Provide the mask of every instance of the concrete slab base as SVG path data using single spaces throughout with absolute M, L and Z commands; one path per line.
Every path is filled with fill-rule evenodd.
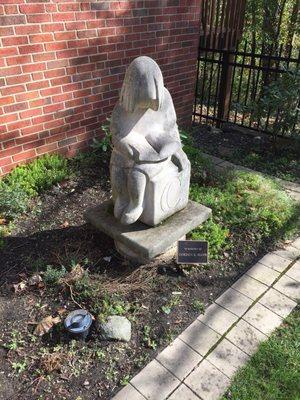
M 150 227 L 138 221 L 138 222 L 128 226 L 123 225 L 113 216 L 113 202 L 109 200 L 94 208 L 88 209 L 84 215 L 86 221 L 90 223 L 96 228 L 103 232 L 114 239 L 117 250 L 124 256 L 130 260 L 142 263 L 147 262 L 160 255 L 173 249 L 175 253 L 175 247 L 178 240 L 184 238 L 186 234 L 207 220 L 211 215 L 211 209 L 190 200 L 186 208 L 173 215 L 155 227 Z

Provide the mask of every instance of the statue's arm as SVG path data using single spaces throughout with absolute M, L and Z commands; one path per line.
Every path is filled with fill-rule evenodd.
M 114 146 L 116 150 L 120 152 L 128 158 L 133 159 L 136 163 L 147 162 L 156 162 L 162 160 L 159 154 L 144 137 L 136 132 L 130 132 L 128 135 L 119 140 L 114 140 Z

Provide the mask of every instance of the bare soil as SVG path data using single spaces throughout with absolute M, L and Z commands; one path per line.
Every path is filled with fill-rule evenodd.
M 5 246 L 1 249 L 0 312 L 0 399 L 44 400 L 61 399 L 84 400 L 109 399 L 133 376 L 178 334 L 196 318 L 200 309 L 195 300 L 206 305 L 216 298 L 264 252 L 265 248 L 246 237 L 239 239 L 232 250 L 224 253 L 220 259 L 204 266 L 183 269 L 176 264 L 174 259 L 161 259 L 140 267 L 133 267 L 117 253 L 111 239 L 87 225 L 83 218 L 84 210 L 110 197 L 107 163 L 103 162 L 87 168 L 33 201 L 31 212 L 17 219 L 11 236 L 5 238 Z M 128 343 L 100 341 L 95 322 L 86 342 L 71 342 L 61 324 L 57 325 L 40 339 L 32 334 L 37 322 L 49 315 L 56 316 L 62 308 L 68 312 L 78 308 L 78 304 L 88 308 L 98 299 L 85 300 L 67 287 L 33 286 L 15 293 L 13 285 L 25 281 L 35 273 L 45 270 L 47 265 L 69 268 L 72 263 L 80 264 L 89 271 L 89 276 L 100 287 L 99 302 L 101 308 L 101 296 L 105 294 L 105 281 L 114 283 L 117 278 L 129 283 L 120 295 L 123 303 L 129 305 L 124 314 L 132 321 L 132 340 Z M 110 288 L 118 292 L 118 284 Z

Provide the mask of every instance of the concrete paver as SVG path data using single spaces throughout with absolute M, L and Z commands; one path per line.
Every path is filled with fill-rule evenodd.
M 297 303 L 288 297 L 276 290 L 272 288 L 270 288 L 266 294 L 259 300 L 259 302 L 270 310 L 277 314 L 283 318 L 287 317 L 293 309 L 294 308 L 296 307 Z
M 259 262 L 281 273 L 282 272 L 288 267 L 291 262 L 292 261 L 288 258 L 284 258 L 279 255 L 273 252 L 266 254 L 261 260 L 260 258 Z
M 282 318 L 270 310 L 259 303 L 257 303 L 244 315 L 243 319 L 259 330 L 266 335 L 268 335 L 277 327 L 282 323 Z
M 245 275 L 242 276 L 242 277 L 235 282 L 232 286 L 234 289 L 249 297 L 250 299 L 255 300 L 266 291 L 268 287 L 264 284 L 249 276 Z
M 274 288 L 294 300 L 298 300 L 300 297 L 300 283 L 286 275 L 283 275 L 274 286 Z
M 260 343 L 261 342 L 267 339 L 267 336 L 252 326 L 247 322 L 241 319 L 237 324 L 225 337 L 247 354 L 251 355 L 255 353 Z
M 232 313 L 221 307 L 217 304 L 213 303 L 208 308 L 205 313 L 200 315 L 197 319 L 201 322 L 213 329 L 219 334 L 223 334 L 237 321 L 237 316 Z
M 199 397 L 190 390 L 185 384 L 181 384 L 169 398 L 168 400 L 199 400 Z
M 259 262 L 258 262 L 246 272 L 246 274 L 259 281 L 269 286 L 273 284 L 275 280 L 279 277 L 280 273 L 279 272 L 264 265 Z
M 220 338 L 222 336 L 201 322 L 196 320 L 178 337 L 186 343 L 201 355 L 203 356 L 209 351 L 211 347 L 215 345 Z
M 186 344 L 178 338 L 160 353 L 156 358 L 162 365 L 175 375 L 178 379 L 182 380 L 193 370 L 195 366 L 199 364 L 202 358 L 198 353 L 193 350 Z
M 230 383 L 230 381 L 228 377 L 206 360 L 203 360 L 200 364 L 186 379 L 184 383 L 194 391 L 201 399 L 210 400 L 216 400 L 223 394 Z
M 286 275 L 299 282 L 300 282 L 300 260 L 298 260 L 286 273 Z
M 243 315 L 250 306 L 252 304 L 253 300 L 239 292 L 231 288 L 228 288 L 215 302 L 218 304 L 231 312 L 236 315 L 239 316 Z
M 164 400 L 181 382 L 174 376 L 156 360 L 153 360 L 137 375 L 130 382 L 146 399 L 151 400 Z
M 210 362 L 220 370 L 228 377 L 231 378 L 237 370 L 237 369 L 243 365 L 248 361 L 249 357 L 246 353 L 241 350 L 236 346 L 230 342 L 225 337 L 212 352 L 207 356 L 207 360 Z

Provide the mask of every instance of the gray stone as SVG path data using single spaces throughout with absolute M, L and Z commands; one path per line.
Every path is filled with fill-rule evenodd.
M 153 227 L 161 222 L 186 206 L 188 202 L 190 175 L 190 163 L 182 148 L 176 118 L 176 113 L 170 93 L 164 86 L 162 73 L 157 63 L 149 57 L 141 56 L 132 61 L 126 72 L 119 99 L 112 113 L 110 130 L 111 130 L 113 147 L 110 164 L 111 185 L 114 204 L 114 215 L 123 225 L 130 225 L 138 220 Z
M 131 323 L 126 317 L 120 316 L 109 316 L 106 322 L 99 323 L 99 330 L 100 336 L 102 340 L 116 340 L 129 342 L 131 338 Z
M 89 210 L 85 213 L 85 219 L 98 229 L 114 239 L 117 245 L 119 244 L 123 245 L 123 253 L 133 253 L 132 257 L 142 262 L 145 262 L 163 253 L 175 244 L 175 242 L 181 238 L 187 233 L 207 220 L 211 214 L 211 210 L 208 208 L 195 202 L 189 201 L 187 206 L 182 210 L 173 215 L 161 224 L 155 227 L 150 227 L 138 221 L 136 223 L 126 226 L 116 219 L 113 214 L 113 206 L 112 201 L 106 201 L 97 207 Z

